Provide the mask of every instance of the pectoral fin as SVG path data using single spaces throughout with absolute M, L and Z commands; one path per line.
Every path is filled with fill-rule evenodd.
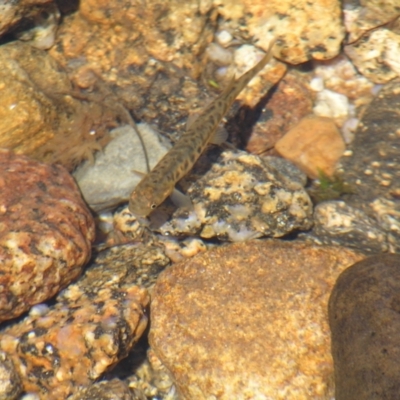
M 211 144 L 220 145 L 223 143 L 225 143 L 228 137 L 228 133 L 224 127 L 223 126 L 219 126 L 210 140 L 210 142 Z
M 173 202 L 176 207 L 181 208 L 186 208 L 190 210 L 194 209 L 193 208 L 193 205 L 190 198 L 177 189 L 175 187 L 174 189 L 170 196 L 171 201 Z
M 141 179 L 143 179 L 147 174 L 137 170 L 132 170 L 133 174 L 134 174 Z

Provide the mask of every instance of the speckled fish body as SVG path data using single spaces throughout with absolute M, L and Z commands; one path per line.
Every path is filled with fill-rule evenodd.
M 262 70 L 272 57 L 273 40 L 266 55 L 251 69 L 236 80 L 233 80 L 228 86 L 204 111 L 191 125 L 189 129 L 184 133 L 175 145 L 139 183 L 130 195 L 129 208 L 132 214 L 138 217 L 146 217 L 171 194 L 177 182 L 188 173 L 207 146 L 215 133 L 220 122 L 238 95 L 255 75 Z

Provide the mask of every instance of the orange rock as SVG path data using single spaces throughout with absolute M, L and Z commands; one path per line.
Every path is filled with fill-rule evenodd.
M 311 178 L 315 178 L 319 176 L 319 171 L 323 171 L 327 175 L 332 176 L 335 170 L 335 166 L 345 149 L 345 144 L 337 127 L 331 119 L 326 117 L 306 116 L 297 125 L 287 132 L 285 136 L 277 142 L 275 148 L 281 156 L 291 161 Z
M 325 400 L 333 397 L 332 377 L 333 367 L 330 351 L 330 337 L 327 319 L 327 306 L 329 294 L 340 272 L 362 258 L 361 254 L 342 247 L 315 246 L 303 243 L 285 242 L 274 240 L 258 240 L 220 247 L 165 269 L 158 278 L 152 294 L 150 341 L 154 356 L 158 357 L 171 374 L 181 399 L 205 399 L 234 400 L 255 399 L 296 400 Z

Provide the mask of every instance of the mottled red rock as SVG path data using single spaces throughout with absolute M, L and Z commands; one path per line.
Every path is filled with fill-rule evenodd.
M 259 118 L 259 122 L 252 128 L 251 135 L 247 142 L 246 150 L 252 153 L 259 154 L 264 153 L 273 148 L 275 144 L 285 133 L 299 122 L 304 117 L 312 112 L 313 103 L 312 99 L 314 95 L 308 88 L 300 74 L 292 73 L 286 75 L 277 86 L 275 91 L 272 93 Z M 244 122 L 241 135 L 246 135 L 246 128 L 249 129 L 249 123 L 246 118 Z M 258 109 L 253 111 L 257 113 Z
M 0 150 L 0 322 L 16 317 L 34 305 L 52 297 L 80 274 L 82 268 L 91 256 L 91 243 L 94 238 L 94 224 L 92 216 L 83 201 L 74 180 L 62 166 L 48 165 L 31 160 L 24 156 L 19 156 L 5 150 Z
M 282 400 L 327 400 L 333 397 L 333 366 L 330 350 L 330 335 L 327 318 L 327 306 L 329 294 L 340 272 L 364 256 L 345 248 L 312 246 L 302 243 L 286 243 L 273 240 L 260 240 L 220 247 L 168 268 L 160 275 L 154 288 L 151 309 L 150 342 L 153 350 L 170 372 L 183 399 L 194 399 L 198 400 L 214 398 L 221 400 L 267 399 Z
M 23 320 L 3 330 L 0 336 L 0 347 L 13 361 L 21 377 L 25 391 L 37 394 L 41 400 L 56 400 L 65 399 L 76 391 L 90 386 L 106 371 L 128 354 L 134 344 L 142 334 L 147 324 L 146 308 L 149 301 L 147 290 L 136 285 L 136 281 L 150 279 L 151 270 L 156 270 L 165 263 L 165 259 L 156 247 L 132 246 L 124 247 L 131 257 L 130 264 L 125 260 L 115 260 L 110 263 L 94 263 L 76 283 L 72 284 L 57 297 L 55 305 L 45 309 L 40 313 L 32 313 Z M 147 271 L 141 276 L 139 269 Z
M 283 137 L 277 142 L 275 147 L 279 154 L 285 158 L 291 161 L 311 178 L 317 178 L 321 171 L 331 177 L 335 170 L 336 164 L 342 155 L 345 149 L 344 141 L 338 129 L 332 119 L 325 117 L 308 116 L 304 118 Z

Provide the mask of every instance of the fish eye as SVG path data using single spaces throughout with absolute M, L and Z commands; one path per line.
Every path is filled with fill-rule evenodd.
M 155 210 L 154 209 L 158 206 L 157 205 L 153 203 L 152 205 L 151 203 L 151 209 Z

